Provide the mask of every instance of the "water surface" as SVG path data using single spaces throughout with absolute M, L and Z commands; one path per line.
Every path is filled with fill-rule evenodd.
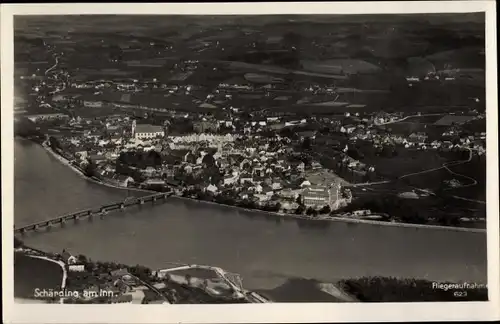
M 242 275 L 244 286 L 250 289 L 272 288 L 281 284 L 289 277 L 303 277 L 329 281 L 344 278 L 376 275 L 421 278 L 437 281 L 451 281 L 486 282 L 486 237 L 485 233 L 457 232 L 447 230 L 404 228 L 375 225 L 332 222 L 313 225 L 309 222 L 265 216 L 260 213 L 244 211 L 229 207 L 171 198 L 168 202 L 154 206 L 147 204 L 109 214 L 105 219 L 81 220 L 75 224 L 68 222 L 64 228 L 55 227 L 49 231 L 26 234 L 23 241 L 36 248 L 53 252 L 67 249 L 76 254 L 84 254 L 95 260 L 108 260 L 131 264 L 140 264 L 153 268 L 162 268 L 169 262 L 195 263 L 216 265 Z M 123 199 L 132 193 L 127 190 L 112 189 L 86 181 L 58 161 L 37 144 L 17 139 L 15 145 L 15 225 L 19 226 L 79 210 Z

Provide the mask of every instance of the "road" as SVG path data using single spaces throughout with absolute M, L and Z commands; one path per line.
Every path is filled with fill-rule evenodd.
M 467 176 L 452 171 L 449 167 L 463 164 L 468 163 L 472 160 L 473 154 L 473 149 L 467 148 L 469 152 L 469 157 L 465 160 L 452 161 L 445 163 L 440 167 L 433 168 L 413 173 L 410 173 L 399 177 L 398 180 L 404 179 L 404 178 L 416 175 L 423 174 L 443 169 L 447 170 L 450 174 L 465 178 L 471 180 L 472 182 L 468 184 L 455 188 L 450 188 L 446 190 L 469 187 L 477 185 L 477 180 Z M 386 180 L 388 181 L 369 182 L 371 183 L 354 184 L 353 187 L 364 187 L 389 183 L 393 181 Z M 467 198 L 453 195 L 451 197 L 456 199 L 478 203 L 483 204 L 487 203 L 485 201 L 472 199 Z M 414 187 L 418 190 L 424 191 L 430 194 L 435 194 L 428 190 L 420 188 Z
M 444 169 L 448 171 L 452 174 L 453 174 L 467 178 L 473 180 L 477 185 L 477 181 L 473 179 L 463 175 L 454 172 L 449 169 L 448 166 L 453 166 L 467 163 L 471 161 L 473 156 L 472 149 L 468 148 L 467 149 L 469 152 L 469 157 L 465 160 L 463 160 L 453 161 L 445 163 L 440 167 L 438 167 L 413 173 L 407 174 L 399 177 L 398 179 L 402 179 L 411 176 L 427 173 L 435 171 L 442 169 Z
M 45 71 L 45 75 L 49 75 L 47 74 L 52 70 L 56 68 L 59 62 L 59 57 L 57 56 L 55 56 L 55 61 L 54 65 L 49 68 Z
M 55 56 L 55 61 L 54 65 L 48 68 L 45 72 L 45 76 L 48 76 L 50 72 L 54 70 L 57 67 L 59 63 L 59 56 Z M 65 90 L 66 86 L 64 82 L 63 82 L 61 88 L 57 88 L 53 91 L 49 92 L 51 95 L 62 91 Z
M 375 123 L 376 126 L 381 126 L 385 125 L 392 124 L 404 121 L 411 118 L 421 117 L 432 116 L 440 116 L 447 115 L 444 113 L 437 113 L 435 114 L 429 114 L 413 115 L 404 117 L 400 119 L 386 122 L 382 123 Z

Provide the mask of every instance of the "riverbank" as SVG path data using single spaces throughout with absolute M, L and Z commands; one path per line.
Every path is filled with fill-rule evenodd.
M 176 196 L 172 196 L 172 198 L 191 201 L 203 204 L 209 204 L 221 207 L 235 209 L 247 212 L 256 213 L 269 216 L 283 218 L 297 219 L 307 221 L 324 222 L 326 221 L 373 225 L 410 228 L 427 229 L 443 230 L 467 232 L 486 233 L 486 229 L 445 226 L 437 225 L 419 224 L 392 222 L 381 221 L 333 216 L 320 216 L 314 217 L 289 213 L 266 211 L 258 209 L 251 209 L 238 206 L 222 204 L 212 201 L 200 200 L 195 198 Z M 102 182 L 87 176 L 79 169 L 72 165 L 66 158 L 55 152 L 49 147 L 45 145 L 42 145 L 43 149 L 63 164 L 67 166 L 81 177 L 81 178 L 96 184 L 102 185 L 110 188 L 151 194 L 157 191 L 138 188 L 117 186 Z
M 181 197 L 175 196 L 171 198 L 188 200 L 200 203 L 214 205 L 229 208 L 236 208 L 239 210 L 271 216 L 285 218 L 305 220 L 310 221 L 323 222 L 328 221 L 360 224 L 381 225 L 395 227 L 430 229 L 458 231 L 481 233 L 486 233 L 486 229 L 482 229 L 459 227 L 446 226 L 434 225 L 416 224 L 404 223 L 388 222 L 372 220 L 330 216 L 321 216 L 313 217 L 288 213 L 264 211 L 257 209 L 250 209 L 238 206 L 234 206 L 228 205 L 186 197 Z
M 68 166 L 72 170 L 79 176 L 83 179 L 91 182 L 97 184 L 105 186 L 110 188 L 124 190 L 134 191 L 146 193 L 155 193 L 157 191 L 138 188 L 134 188 L 118 186 L 103 182 L 95 179 L 84 174 L 84 172 L 80 169 L 71 164 L 71 162 L 59 154 L 55 152 L 49 147 L 47 145 L 41 144 L 42 148 L 52 156 L 64 165 Z
M 163 304 L 178 303 L 178 299 L 172 291 L 175 286 L 173 281 L 166 282 L 164 276 L 159 276 L 148 268 L 140 265 L 132 266 L 106 261 L 93 261 L 82 255 L 77 256 L 77 264 L 83 266 L 83 270 L 70 272 L 66 271 L 66 264 L 60 260 L 58 256 L 25 246 L 23 242 L 19 241 L 20 247 L 14 249 L 15 254 L 16 288 L 15 297 L 20 298 L 28 303 L 34 303 L 40 300 L 47 303 L 90 303 L 105 303 L 120 300 L 120 296 L 114 296 L 120 292 L 116 291 L 109 295 L 96 296 L 85 295 L 91 280 L 97 285 L 109 286 L 114 279 L 112 272 L 120 272 L 131 277 L 127 283 L 142 293 L 137 301 L 137 294 L 123 293 L 121 297 L 128 295 L 133 296 L 129 302 L 146 304 L 159 301 Z M 190 303 L 198 303 L 209 297 L 213 303 L 229 302 L 240 303 L 262 303 L 270 302 L 252 291 L 243 289 L 228 278 L 229 273 L 221 268 L 208 266 L 191 265 L 180 268 L 192 268 L 209 269 L 228 285 L 230 292 L 222 296 L 216 292 L 212 295 L 203 285 L 199 287 L 191 280 L 181 283 Z M 41 278 L 30 275 L 33 267 L 39 268 L 46 277 Z M 61 285 L 56 284 L 59 273 L 53 265 L 58 264 L 63 271 Z M 52 292 L 66 292 L 65 296 L 52 294 Z M 183 280 L 189 275 L 181 275 Z M 36 281 L 35 286 L 32 281 Z M 164 270 L 170 271 L 175 269 Z

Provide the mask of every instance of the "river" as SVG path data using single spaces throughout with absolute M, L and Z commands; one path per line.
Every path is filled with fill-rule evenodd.
M 273 288 L 291 277 L 305 277 L 328 281 L 346 278 L 377 275 L 414 278 L 424 278 L 435 281 L 462 281 L 486 283 L 486 234 L 433 229 L 402 228 L 378 225 L 326 222 L 314 227 L 310 222 L 291 219 L 283 219 L 229 207 L 171 198 L 168 202 L 157 206 L 146 204 L 110 214 L 105 219 L 82 220 L 75 224 L 67 223 L 64 228 L 53 228 L 49 231 L 26 234 L 23 239 L 27 245 L 47 251 L 56 252 L 66 249 L 75 254 L 84 254 L 95 260 L 106 260 L 132 264 L 141 264 L 155 269 L 165 267 L 168 262 L 177 262 L 215 265 L 242 275 L 244 286 L 249 289 Z M 102 186 L 86 180 L 58 161 L 40 146 L 26 140 L 15 139 L 15 225 L 19 226 L 54 217 L 66 213 L 123 199 L 127 196 L 144 194 Z

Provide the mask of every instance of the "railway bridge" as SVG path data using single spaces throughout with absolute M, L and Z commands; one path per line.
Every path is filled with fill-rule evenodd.
M 134 198 L 128 198 L 122 201 L 101 206 L 95 209 L 86 209 L 71 213 L 65 215 L 19 227 L 14 228 L 14 234 L 24 234 L 28 232 L 36 231 L 43 228 L 49 228 L 54 225 L 61 225 L 68 221 L 74 221 L 85 218 L 92 218 L 96 216 L 104 217 L 108 212 L 116 210 L 122 210 L 126 208 L 138 205 L 142 205 L 148 202 L 154 203 L 158 201 L 164 201 L 174 193 L 172 191 L 167 193 L 158 193 L 146 196 Z

